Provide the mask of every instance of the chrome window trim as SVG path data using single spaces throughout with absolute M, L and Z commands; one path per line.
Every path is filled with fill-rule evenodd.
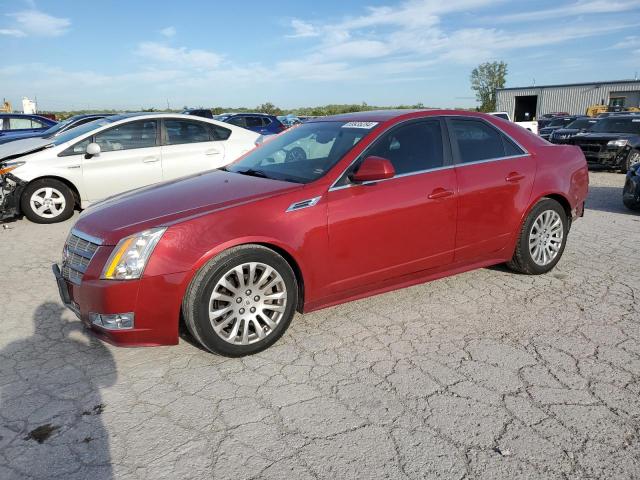
M 85 233 L 75 228 L 72 228 L 71 233 L 72 234 L 84 240 L 98 245 L 102 245 L 103 244 L 103 240 L 99 238 Z
M 515 145 L 525 153 L 517 155 L 498 157 L 465 163 L 456 163 L 455 158 L 452 159 L 453 163 L 450 165 L 397 175 L 391 178 L 375 181 L 371 181 L 355 184 L 351 183 L 346 185 L 336 186 L 338 182 L 353 165 L 361 158 L 362 154 L 355 158 L 341 173 L 328 189 L 328 192 L 340 190 L 355 186 L 372 184 L 425 173 L 442 170 L 503 160 L 528 157 L 532 154 L 509 134 L 485 119 L 481 117 L 446 114 L 442 115 L 431 116 L 408 119 L 393 125 L 380 132 L 371 145 L 383 135 L 392 129 L 409 122 L 421 120 L 435 120 L 447 118 L 458 119 L 480 120 L 495 129 L 515 144 Z M 447 136 L 450 142 L 452 141 L 451 134 L 447 131 Z M 366 148 L 362 153 L 366 152 Z

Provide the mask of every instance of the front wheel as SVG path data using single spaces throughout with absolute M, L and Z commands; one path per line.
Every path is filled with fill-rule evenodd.
M 25 216 L 34 223 L 47 224 L 61 222 L 70 218 L 73 214 L 75 203 L 75 199 L 72 191 L 66 184 L 58 180 L 45 178 L 34 181 L 27 185 L 22 194 L 21 199 L 21 209 Z
M 624 169 L 623 173 L 627 173 L 632 167 L 639 163 L 640 163 L 640 152 L 634 150 L 634 151 L 630 152 L 628 156 L 624 166 L 625 170 Z
M 546 198 L 539 201 L 530 212 L 523 225 L 517 241 L 516 248 L 512 260 L 507 264 L 510 268 L 521 273 L 530 274 L 541 274 L 546 273 L 553 269 L 560 259 L 565 248 L 568 231 L 568 221 L 566 213 L 561 205 L 554 200 Z
M 270 346 L 278 340 L 288 327 L 295 313 L 298 300 L 298 287 L 295 275 L 287 261 L 271 249 L 258 245 L 243 245 L 225 251 L 204 266 L 193 279 L 183 302 L 183 313 L 186 326 L 195 339 L 209 351 L 231 357 L 238 357 L 256 353 Z

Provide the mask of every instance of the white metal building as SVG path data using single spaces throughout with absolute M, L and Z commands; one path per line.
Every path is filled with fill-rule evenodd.
M 598 104 L 620 107 L 640 107 L 640 80 L 622 80 L 620 81 L 584 83 L 558 85 L 536 86 L 498 89 L 496 93 L 497 110 L 507 112 L 514 121 L 523 121 L 532 120 L 546 113 L 557 112 L 566 112 L 572 114 L 585 114 L 588 106 Z

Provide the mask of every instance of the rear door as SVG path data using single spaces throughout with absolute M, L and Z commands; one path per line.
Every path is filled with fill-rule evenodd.
M 162 171 L 164 180 L 168 180 L 221 167 L 226 164 L 225 140 L 229 138 L 230 130 L 200 121 L 179 119 L 163 119 L 164 129 L 162 148 Z
M 100 154 L 89 158 L 83 157 L 82 164 L 84 189 L 87 200 L 93 202 L 114 194 L 162 181 L 161 150 L 159 143 L 159 120 L 154 119 L 129 121 L 94 135 L 93 141 L 102 147 Z
M 447 118 L 447 125 L 451 139 L 452 149 L 456 166 L 455 170 L 458 188 L 458 211 L 455 261 L 467 262 L 491 258 L 499 255 L 501 250 L 508 246 L 512 237 L 519 229 L 522 216 L 529 202 L 536 170 L 535 159 L 512 139 L 485 120 L 457 117 Z

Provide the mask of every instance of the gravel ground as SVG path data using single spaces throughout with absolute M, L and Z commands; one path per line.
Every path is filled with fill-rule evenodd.
M 499 267 L 484 269 L 294 318 L 290 331 L 272 348 L 251 358 L 229 359 L 208 354 L 185 341 L 174 347 L 118 349 L 91 338 L 71 313 L 62 308 L 49 266 L 59 258 L 71 222 L 45 227 L 21 219 L 0 230 L 3 258 L 0 274 L 2 298 L 0 328 L 0 478 L 128 479 L 247 478 L 473 478 L 616 479 L 640 477 L 640 256 L 640 216 L 625 210 L 621 203 L 622 174 L 592 173 L 592 186 L 585 217 L 573 226 L 563 259 L 552 273 L 537 277 L 517 275 Z

